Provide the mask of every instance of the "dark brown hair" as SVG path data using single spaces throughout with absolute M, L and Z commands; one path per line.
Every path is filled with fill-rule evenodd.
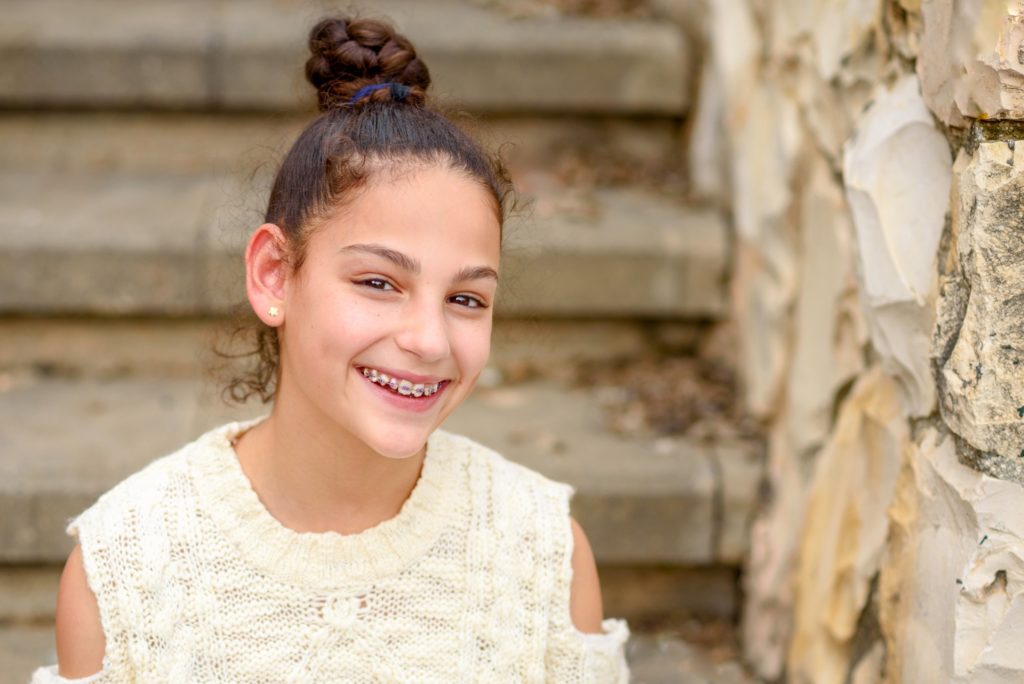
M 301 267 L 308 238 L 318 224 L 342 210 L 378 174 L 400 171 L 416 164 L 443 165 L 479 183 L 492 199 L 500 227 L 505 220 L 512 186 L 499 159 L 484 152 L 478 144 L 443 112 L 428 102 L 427 91 L 431 82 L 429 71 L 410 42 L 384 20 L 337 17 L 324 18 L 311 29 L 305 75 L 317 90 L 320 114 L 298 137 L 281 164 L 272 187 L 264 222 L 277 224 L 288 239 L 288 260 L 293 273 Z M 274 396 L 279 360 L 278 332 L 250 314 L 231 336 L 235 346 L 239 338 L 247 340 L 240 351 L 219 354 L 223 357 L 251 359 L 250 368 L 226 381 L 225 396 L 240 404 L 256 394 L 266 403 Z

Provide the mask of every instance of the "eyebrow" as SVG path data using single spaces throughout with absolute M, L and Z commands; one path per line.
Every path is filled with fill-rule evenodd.
M 488 266 L 478 266 L 474 267 L 466 267 L 459 272 L 454 279 L 454 282 L 460 282 L 469 280 L 488 279 L 498 280 L 498 274 L 496 270 Z
M 353 251 L 371 254 L 392 262 L 395 266 L 413 274 L 419 274 L 421 270 L 420 262 L 400 252 L 378 244 L 367 244 L 359 243 L 340 248 L 339 253 Z M 498 280 L 498 272 L 490 266 L 468 266 L 459 271 L 454 278 L 454 282 L 460 282 L 468 280 L 489 279 Z
M 418 274 L 421 270 L 419 262 L 400 252 L 377 244 L 352 244 L 340 249 L 339 253 L 351 251 L 362 252 L 372 254 L 385 259 L 391 262 L 401 269 L 414 274 Z

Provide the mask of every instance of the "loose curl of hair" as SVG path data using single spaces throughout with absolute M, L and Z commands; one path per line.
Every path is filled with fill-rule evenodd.
M 308 240 L 315 229 L 355 199 L 377 173 L 398 172 L 421 164 L 438 165 L 455 170 L 478 182 L 489 194 L 500 226 L 504 224 L 514 192 L 507 172 L 499 157 L 488 154 L 444 112 L 428 103 L 427 92 L 432 80 L 427 66 L 418 56 L 411 42 L 383 20 L 337 16 L 321 19 L 309 32 L 310 55 L 305 65 L 305 77 L 317 90 L 320 115 L 305 128 L 284 158 L 273 184 L 264 221 L 278 226 L 287 238 L 286 257 L 293 273 L 302 266 Z M 281 352 L 276 329 L 264 324 L 249 310 L 235 326 L 230 338 L 231 351 L 216 351 L 221 358 L 248 360 L 248 367 L 225 380 L 224 397 L 239 404 L 257 395 L 265 404 L 275 396 Z M 353 99 L 365 86 L 389 84 L 364 93 Z

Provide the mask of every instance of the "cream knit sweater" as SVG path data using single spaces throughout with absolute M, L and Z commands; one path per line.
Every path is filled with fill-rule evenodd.
M 314 682 L 488 682 L 627 682 L 624 650 L 628 629 L 622 620 L 605 620 L 603 634 L 583 634 L 574 628 L 569 612 L 572 542 L 568 505 L 572 489 L 509 461 L 470 440 L 438 430 L 430 437 L 420 479 L 397 516 L 359 534 L 298 533 L 281 525 L 262 505 L 240 466 L 230 442 L 253 422 L 226 424 L 152 464 L 115 487 L 69 525 L 81 544 L 87 579 L 97 597 L 107 645 L 101 673 L 78 681 L 58 677 L 54 666 L 35 671 L 32 684 L 73 681 L 101 683 Z

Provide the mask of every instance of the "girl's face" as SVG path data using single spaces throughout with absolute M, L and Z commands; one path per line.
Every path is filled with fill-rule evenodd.
M 426 166 L 395 178 L 376 178 L 348 208 L 312 233 L 302 267 L 285 282 L 281 328 L 281 376 L 277 402 L 290 402 L 315 424 L 326 421 L 381 455 L 398 459 L 419 453 L 428 437 L 469 394 L 488 359 L 500 250 L 500 226 L 486 189 L 459 173 L 439 166 Z

